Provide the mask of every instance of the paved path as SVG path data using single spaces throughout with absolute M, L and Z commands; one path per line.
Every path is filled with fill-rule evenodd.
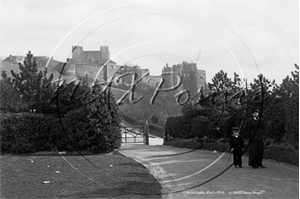
M 232 162 L 232 156 L 227 167 L 226 167 L 230 153 L 213 153 L 212 151 L 196 150 L 192 151 L 185 149 L 177 148 L 166 146 L 149 146 L 141 144 L 123 144 L 120 151 L 124 155 L 132 158 L 146 166 L 155 177 L 161 184 L 163 188 L 161 191 L 163 198 L 174 198 L 178 199 L 189 198 L 299 198 L 299 167 L 280 164 L 272 161 L 264 160 L 264 165 L 268 167 L 267 169 L 254 169 L 248 166 L 248 161 L 246 157 L 243 157 L 243 164 L 244 168 L 239 168 L 229 167 Z M 227 168 L 229 168 L 223 173 L 221 173 Z

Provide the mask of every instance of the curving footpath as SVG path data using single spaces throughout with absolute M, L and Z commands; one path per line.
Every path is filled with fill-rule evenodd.
M 280 164 L 269 160 L 263 160 L 266 169 L 261 168 L 255 169 L 248 166 L 248 161 L 247 157 L 243 157 L 243 168 L 234 168 L 232 165 L 233 160 L 229 153 L 223 153 L 201 150 L 191 150 L 166 146 L 161 145 L 149 146 L 141 144 L 131 144 L 123 143 L 119 152 L 128 157 L 132 158 L 147 167 L 155 178 L 160 182 L 163 188 L 161 189 L 162 197 L 167 199 L 200 198 L 273 198 L 299 198 L 299 167 L 284 164 Z

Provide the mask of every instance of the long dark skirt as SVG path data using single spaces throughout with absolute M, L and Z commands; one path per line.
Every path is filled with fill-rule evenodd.
M 255 166 L 253 167 L 259 166 L 263 165 L 262 164 L 264 150 L 263 141 L 252 141 L 249 147 L 249 166 Z

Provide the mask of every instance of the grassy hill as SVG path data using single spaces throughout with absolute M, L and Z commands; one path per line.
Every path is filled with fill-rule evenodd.
M 20 73 L 19 65 L 17 64 L 9 63 L 4 61 L 0 61 L 0 72 L 2 75 L 2 71 L 5 71 L 8 76 L 11 76 L 11 70 L 12 70 L 17 73 Z M 60 78 L 66 80 L 66 82 L 69 82 L 75 78 L 75 76 L 66 76 L 60 75 L 60 73 L 54 69 L 50 67 L 49 67 L 47 71 L 47 77 L 49 77 L 52 73 L 54 76 L 53 81 L 54 81 Z M 39 66 L 38 69 L 44 71 L 44 67 Z M 0 79 L 2 79 L 2 76 L 0 76 Z
M 11 74 L 11 70 L 12 70 L 18 73 L 20 72 L 19 67 L 18 65 L 5 62 L 1 61 L 0 62 L 0 71 L 2 75 L 2 70 L 3 71 L 5 71 L 7 75 L 10 75 Z M 2 78 L 2 76 L 0 78 L 1 80 Z

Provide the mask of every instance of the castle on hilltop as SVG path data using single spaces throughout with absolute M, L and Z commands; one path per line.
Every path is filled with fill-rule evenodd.
M 101 46 L 99 51 L 84 51 L 82 46 L 72 46 L 72 58 L 67 59 L 65 74 L 68 75 L 75 73 L 78 78 L 86 78 L 90 81 L 92 81 L 96 78 L 99 82 L 107 81 L 115 74 L 123 74 L 129 72 L 135 72 L 139 77 L 150 70 L 146 69 L 142 69 L 138 66 L 124 66 L 120 69 L 121 65 L 117 65 L 115 62 L 110 59 L 110 52 L 108 46 Z M 115 85 L 123 84 L 128 86 L 132 80 L 132 75 L 127 75 L 120 79 L 119 83 L 114 82 Z M 97 74 L 97 78 L 96 77 Z
M 100 51 L 84 51 L 82 46 L 72 46 L 72 58 L 68 58 L 67 60 L 66 69 L 65 71 L 66 75 L 70 75 L 71 73 L 75 73 L 77 78 L 87 78 L 91 80 L 95 80 L 94 79 L 98 73 L 97 80 L 98 80 L 102 82 L 107 80 L 109 76 L 111 76 L 113 72 L 116 72 L 119 68 L 114 61 L 110 60 L 110 54 L 108 46 L 102 46 L 100 47 Z M 100 73 L 99 71 L 103 65 L 102 71 L 101 69 Z
M 105 82 L 115 75 L 115 77 L 129 72 L 136 73 L 138 78 L 149 71 L 149 69 L 143 69 L 139 66 L 122 66 L 110 59 L 110 52 L 108 46 L 100 46 L 100 50 L 84 51 L 82 46 L 72 46 L 72 57 L 67 59 L 66 63 L 60 62 L 45 56 L 32 56 L 36 59 L 39 69 L 44 68 L 49 63 L 48 67 L 55 76 L 57 78 L 64 78 L 67 80 L 77 78 L 81 79 L 86 78 L 89 82 L 93 82 L 96 78 L 98 82 Z M 186 89 L 192 94 L 196 93 L 201 88 L 205 90 L 207 89 L 206 80 L 206 71 L 197 69 L 196 63 L 191 63 L 184 62 L 170 67 L 167 63 L 162 69 L 162 73 L 171 72 L 171 75 L 154 76 L 148 75 L 140 81 L 156 88 L 162 78 L 164 78 L 163 88 L 170 88 L 177 84 L 177 80 L 178 72 L 182 77 L 182 82 L 179 88 L 180 90 Z M 121 78 L 119 82 L 113 81 L 113 85 L 122 87 L 131 86 L 133 75 L 126 75 Z M 16 65 L 23 62 L 25 57 L 23 56 L 11 56 L 11 55 L 0 63 L 2 65 L 6 63 Z

